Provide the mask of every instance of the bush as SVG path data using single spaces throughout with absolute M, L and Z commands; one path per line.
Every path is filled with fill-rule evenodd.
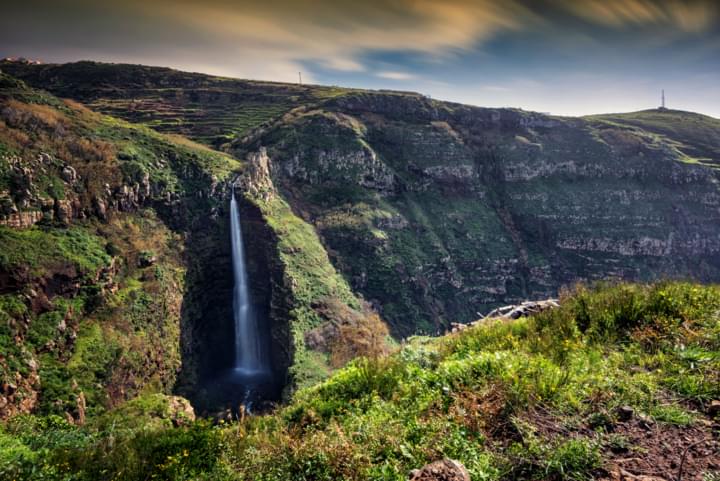
M 91 480 L 120 478 L 128 481 L 152 479 L 165 480 L 185 480 L 196 479 L 199 474 L 213 472 L 221 455 L 222 446 L 222 438 L 219 431 L 206 422 L 197 422 L 188 427 L 143 431 L 119 439 L 105 438 L 91 451 L 69 451 L 64 461 L 77 472 L 82 474 L 81 479 Z

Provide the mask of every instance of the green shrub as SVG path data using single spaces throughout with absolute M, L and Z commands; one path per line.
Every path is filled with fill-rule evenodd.
M 0 437 L 0 460 L 7 460 L 15 477 L 31 479 L 229 479 L 274 481 L 289 480 L 403 480 L 409 471 L 446 456 L 460 460 L 476 480 L 522 479 L 589 480 L 603 462 L 600 445 L 614 452 L 636 450 L 632 440 L 610 431 L 617 425 L 617 407 L 627 405 L 654 418 L 659 425 L 689 426 L 698 415 L 686 409 L 689 401 L 704 401 L 719 396 L 717 336 L 720 288 L 680 283 L 662 283 L 654 285 L 604 285 L 580 288 L 563 296 L 563 307 L 532 318 L 475 326 L 440 339 L 412 339 L 394 355 L 372 359 L 356 359 L 324 382 L 298 391 L 288 405 L 272 413 L 214 427 L 202 422 L 183 428 L 171 428 L 161 395 L 143 395 L 102 416 L 93 416 L 84 428 L 66 425 L 58 416 L 7 427 L 11 439 Z M 73 409 L 73 392 L 62 389 L 70 374 L 84 385 L 96 377 L 83 378 L 81 366 L 101 366 L 107 362 L 105 344 L 111 340 L 97 327 L 80 331 L 75 354 L 63 369 L 48 352 L 41 357 L 43 377 L 50 395 L 60 398 L 65 409 Z M 145 303 L 144 296 L 126 293 L 123 301 Z M 9 298 L 7 311 L 20 312 L 24 308 Z M 151 321 L 138 312 L 138 323 Z M 141 282 L 130 291 L 140 291 Z
M 125 438 L 114 440 L 105 437 L 92 451 L 68 451 L 63 462 L 71 466 L 77 472 L 82 473 L 81 479 L 89 480 L 115 478 L 131 481 L 153 479 L 173 481 L 196 479 L 202 473 L 211 474 L 217 466 L 223 446 L 221 433 L 206 422 L 197 422 L 188 427 L 143 431 Z

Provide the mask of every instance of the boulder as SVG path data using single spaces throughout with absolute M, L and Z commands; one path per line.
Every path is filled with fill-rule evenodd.
M 149 267 L 156 264 L 158 260 L 158 258 L 156 254 L 150 251 L 141 251 L 138 257 L 138 267 L 143 268 Z
M 56 218 L 61 222 L 68 225 L 71 221 L 73 216 L 73 208 L 71 200 L 56 200 L 55 203 Z
M 77 174 L 75 169 L 71 166 L 66 166 L 62 169 L 61 174 L 61 176 L 65 182 L 70 183 L 74 183 L 77 179 Z
M 712 417 L 720 417 L 720 400 L 713 400 L 708 407 L 707 411 L 709 416 Z
M 44 215 L 42 211 L 36 210 L 30 210 L 28 211 L 21 211 L 8 215 L 6 218 L 0 219 L 0 224 L 11 228 L 20 229 L 28 228 L 43 219 Z
M 626 422 L 632 419 L 634 415 L 634 411 L 632 407 L 625 405 L 617 408 L 616 412 L 618 420 L 622 422 Z
M 421 469 L 411 470 L 409 481 L 470 481 L 470 476 L 463 464 L 455 460 L 445 458 L 445 459 L 428 464 Z
M 168 411 L 170 419 L 175 426 L 181 426 L 195 421 L 196 417 L 193 408 L 188 399 L 178 396 L 168 396 Z
M 524 316 L 528 316 L 559 307 L 560 305 L 558 299 L 546 299 L 548 300 L 532 301 L 525 301 L 518 305 L 510 305 L 497 308 L 493 310 L 477 322 L 484 320 L 499 318 L 500 319 L 516 319 Z

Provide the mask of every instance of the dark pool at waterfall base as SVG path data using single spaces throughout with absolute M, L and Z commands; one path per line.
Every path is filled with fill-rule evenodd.
M 261 324 L 253 305 L 250 292 L 239 206 L 233 190 L 230 202 L 230 228 L 234 284 L 233 295 L 233 316 L 235 359 L 233 365 L 219 372 L 217 376 L 205 381 L 202 387 L 205 392 L 208 405 L 218 407 L 220 412 L 229 410 L 236 414 L 241 410 L 252 413 L 265 410 L 269 400 L 278 399 L 280 390 L 275 381 L 270 360 L 267 327 Z
M 209 399 L 207 399 L 209 405 L 215 406 L 216 412 L 206 414 L 215 415 L 224 412 L 230 412 L 234 415 L 238 415 L 242 408 L 246 413 L 252 414 L 266 411 L 272 407 L 272 401 L 279 398 L 279 386 L 275 383 L 271 370 L 256 371 L 239 368 L 229 368 L 204 384 L 204 388 L 208 395 Z

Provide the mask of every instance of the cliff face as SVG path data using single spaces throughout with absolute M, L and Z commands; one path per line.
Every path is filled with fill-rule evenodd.
M 485 109 L 431 100 L 413 93 L 363 91 L 230 80 L 145 67 L 80 63 L 66 66 L 1 66 L 26 81 L 131 121 L 191 137 L 227 151 L 248 166 L 238 183 L 245 195 L 245 211 L 258 260 L 256 294 L 265 304 L 274 334 L 288 347 L 277 361 L 296 379 L 311 381 L 326 370 L 330 344 L 339 331 L 322 327 L 359 318 L 364 326 L 371 325 L 371 311 L 359 297 L 369 301 L 397 336 L 444 330 L 451 321 L 469 321 L 499 305 L 554 295 L 561 287 L 582 280 L 615 278 L 643 280 L 669 276 L 709 281 L 720 280 L 720 191 L 717 166 L 720 161 L 720 121 L 687 112 L 660 111 L 582 118 L 562 118 L 508 109 Z M 130 148 L 127 159 L 141 164 L 128 187 L 129 205 L 163 194 L 158 208 L 171 225 L 186 206 L 206 207 L 218 221 L 209 228 L 197 228 L 197 286 L 208 288 L 212 318 L 225 316 L 222 300 L 228 291 L 227 252 L 218 246 L 225 239 L 223 202 L 227 187 L 180 165 L 178 181 L 158 163 L 154 171 Z M 15 225 L 27 225 L 39 216 L 17 198 L 4 217 Z M 102 204 L 85 197 L 71 203 L 72 212 L 101 213 Z M 125 189 L 120 186 L 108 196 L 97 192 L 103 205 L 119 205 Z M 37 201 L 36 212 L 68 212 L 68 207 Z M 212 340 L 199 323 L 191 345 L 202 346 Z M 195 200 L 179 203 L 182 193 L 189 193 Z M 214 259 L 220 266 L 215 272 L 206 265 Z M 143 175 L 151 176 L 149 194 Z M 153 175 L 169 180 L 153 184 Z M 131 108 L 135 100 L 148 108 Z
M 188 331 L 181 321 L 191 309 L 186 291 L 194 285 L 186 282 L 187 267 L 185 247 L 193 248 L 198 219 L 207 219 L 203 227 L 212 226 L 216 202 L 210 199 L 220 181 L 241 164 L 230 157 L 188 142 L 168 138 L 149 130 L 95 114 L 79 104 L 60 100 L 0 73 L 0 346 L 0 419 L 27 412 L 62 414 L 72 422 L 83 423 L 86 416 L 116 405 L 142 392 L 169 392 L 174 389 L 182 362 L 187 365 L 201 353 L 181 344 L 181 330 Z
M 232 283 L 228 202 L 232 183 L 244 194 L 241 207 L 252 293 L 257 311 L 272 340 L 272 366 L 276 383 L 266 394 L 275 401 L 298 386 L 326 377 L 338 350 L 336 339 L 348 328 L 364 327 L 366 318 L 376 323 L 380 350 L 384 346 L 386 327 L 355 296 L 345 280 L 336 271 L 312 226 L 298 218 L 274 188 L 265 153 L 248 156 L 247 163 L 177 136 L 165 136 L 145 127 L 102 116 L 71 100 L 62 101 L 0 72 L 0 347 L 0 419 L 24 412 L 57 413 L 81 423 L 87 413 L 98 413 L 144 392 L 177 392 L 190 398 L 201 413 L 225 406 L 217 376 L 233 364 Z M 359 337 L 344 336 L 342 353 L 355 352 Z M 306 348 L 305 335 L 315 328 L 315 343 Z
M 600 118 L 566 119 L 510 110 L 482 109 L 432 101 L 415 95 L 346 94 L 317 109 L 296 111 L 253 139 L 234 143 L 236 156 L 262 145 L 268 149 L 272 174 L 296 212 L 316 227 L 335 263 L 357 290 L 374 303 L 397 335 L 442 330 L 450 320 L 469 321 L 499 304 L 554 295 L 561 286 L 584 280 L 615 278 L 645 280 L 663 277 L 690 277 L 705 281 L 720 280 L 720 191 L 715 159 L 696 160 L 685 153 L 675 139 Z M 661 113 L 668 124 L 684 122 L 676 112 Z M 703 118 L 714 129 L 715 120 Z

